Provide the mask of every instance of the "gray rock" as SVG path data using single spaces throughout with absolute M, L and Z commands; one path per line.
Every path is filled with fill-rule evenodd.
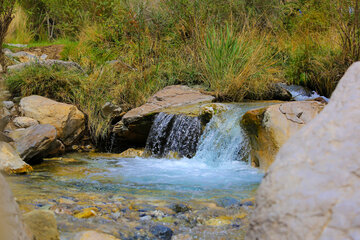
M 104 117 L 108 117 L 119 116 L 122 112 L 122 108 L 112 103 L 108 102 L 106 102 L 102 107 L 102 109 L 101 110 Z
M 29 46 L 26 44 L 15 44 L 7 43 L 6 45 L 14 47 L 23 48 L 25 48 Z
M 294 135 L 290 139 L 281 149 L 260 186 L 256 198 L 256 206 L 250 221 L 250 227 L 246 239 L 263 239 L 276 240 L 287 239 L 298 240 L 359 239 L 360 233 L 360 147 L 360 62 L 351 66 L 339 83 L 329 103 L 319 115 Z
M 230 197 L 222 197 L 224 198 L 217 199 L 216 202 L 218 206 L 225 208 L 233 206 L 241 204 L 240 203 L 240 201 L 234 198 Z
M 56 139 L 57 132 L 54 126 L 47 124 L 40 124 L 28 128 L 23 130 L 17 130 L 10 133 L 9 136 L 13 138 L 15 142 L 15 146 L 16 150 L 24 161 L 28 162 L 32 160 L 36 157 L 44 156 L 48 153 Z
M 3 176 L 0 173 L 0 217 L 1 215 L 0 222 L 0 239 L 3 240 L 31 240 L 26 233 L 25 229 L 18 206 L 14 199 L 10 189 Z
M 163 225 L 155 225 L 150 228 L 150 232 L 158 239 L 163 240 L 171 240 L 173 233 L 172 229 Z
M 78 63 L 73 62 L 69 61 L 56 60 L 52 60 L 48 59 L 50 60 L 43 60 L 33 61 L 22 63 L 17 64 L 9 66 L 6 68 L 10 71 L 17 71 L 21 70 L 26 67 L 36 64 L 47 66 L 59 65 L 69 69 L 76 69 L 80 71 L 84 72 L 84 71 Z
M 15 104 L 13 103 L 15 102 L 9 101 L 3 101 L 3 105 L 6 109 L 11 110 L 11 108 L 13 108 Z

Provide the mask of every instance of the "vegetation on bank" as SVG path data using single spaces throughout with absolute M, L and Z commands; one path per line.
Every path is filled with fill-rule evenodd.
M 34 66 L 8 76 L 7 83 L 13 95 L 39 94 L 60 100 L 75 103 L 89 116 L 89 127 L 94 136 L 106 135 L 109 119 L 103 119 L 99 113 L 102 105 L 108 101 L 114 102 L 127 110 L 140 105 L 154 92 L 165 86 L 173 84 L 199 85 L 222 99 L 229 101 L 240 101 L 244 99 L 265 99 L 270 95 L 273 82 L 285 82 L 302 85 L 329 97 L 343 73 L 352 62 L 359 60 L 360 55 L 359 14 L 359 0 L 268 0 L 165 0 L 155 1 L 133 0 L 75 0 L 71 1 L 41 0 L 19 0 L 16 5 L 15 18 L 10 26 L 6 41 L 14 43 L 28 43 L 32 46 L 60 43 L 65 46 L 61 55 L 63 60 L 77 61 L 85 70 L 86 74 L 62 69 L 58 67 L 53 68 Z M 116 63 L 107 64 L 115 59 Z

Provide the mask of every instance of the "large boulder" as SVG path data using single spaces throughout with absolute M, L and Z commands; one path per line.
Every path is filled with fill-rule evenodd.
M 149 99 L 147 103 L 126 113 L 123 117 L 121 121 L 116 124 L 113 131 L 128 141 L 144 145 L 151 127 L 153 121 L 154 115 L 160 112 L 166 111 L 167 109 L 176 107 L 179 108 L 190 105 L 212 102 L 215 98 L 212 96 L 204 94 L 199 91 L 186 86 L 178 85 L 175 85 L 166 87 L 158 92 Z
M 9 174 L 15 174 L 26 173 L 32 171 L 32 167 L 23 161 L 21 158 L 12 146 L 8 143 L 4 142 L 0 142 L 0 171 L 5 172 Z
M 15 140 L 15 146 L 16 150 L 23 160 L 27 162 L 31 162 L 34 158 L 41 157 L 48 154 L 52 148 L 56 141 L 57 132 L 54 126 L 47 124 L 40 124 L 24 129 L 20 129 L 12 132 L 8 135 Z
M 32 118 L 36 120 L 41 124 L 48 124 L 52 125 L 56 128 L 57 132 L 57 137 L 67 146 L 71 145 L 78 138 L 85 128 L 85 117 L 83 113 L 77 109 L 77 107 L 69 104 L 61 103 L 55 101 L 44 97 L 34 95 L 21 99 L 20 104 L 22 114 L 26 117 Z
M 250 229 L 247 236 L 248 239 L 267 239 L 272 240 L 291 239 L 295 240 L 336 239 L 359 239 L 360 233 L 360 134 L 360 63 L 354 63 L 341 80 L 332 96 L 330 102 L 320 114 L 298 132 L 283 146 L 269 170 L 259 188 L 256 199 L 256 206 L 250 222 Z
M 322 103 L 315 101 L 303 101 L 301 102 L 290 102 L 273 105 L 265 108 L 251 110 L 244 115 L 242 119 L 242 124 L 246 131 L 247 131 L 250 138 L 251 148 L 251 160 L 253 165 L 259 167 L 265 171 L 272 163 L 281 146 L 292 136 L 321 112 L 325 105 Z
M 54 213 L 52 211 L 46 210 L 34 210 L 30 212 L 23 215 L 23 220 L 30 233 L 33 237 L 33 239 L 40 240 L 59 240 L 60 238 Z
M 20 211 L 17 204 L 14 199 L 9 187 L 4 178 L 0 173 L 0 233 L 0 240 L 31 240 L 26 233 L 24 225 L 22 221 Z

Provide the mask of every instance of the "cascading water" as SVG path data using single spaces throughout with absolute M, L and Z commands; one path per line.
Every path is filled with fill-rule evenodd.
M 164 113 L 159 113 L 156 117 L 150 131 L 146 146 L 146 150 L 152 155 L 158 157 L 163 157 L 173 152 L 178 153 L 180 156 L 191 157 L 195 154 L 198 140 L 201 133 L 201 124 L 199 118 L 195 117 L 191 117 L 183 115 L 176 115 Z
M 232 106 L 228 106 L 226 111 L 220 114 L 215 115 L 207 125 L 205 131 L 201 137 L 197 152 L 194 158 L 195 161 L 204 161 L 210 165 L 217 166 L 226 163 L 230 163 L 234 161 L 240 161 L 238 160 L 248 161 L 250 147 L 248 138 L 243 129 L 241 128 L 240 123 L 241 118 L 246 111 L 242 108 Z

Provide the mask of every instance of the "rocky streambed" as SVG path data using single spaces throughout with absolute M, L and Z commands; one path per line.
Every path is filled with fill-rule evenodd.
M 175 124 L 176 128 L 157 125 L 155 120 L 151 133 L 157 136 L 161 129 L 171 128 L 163 141 L 153 136 L 148 137 L 157 144 L 148 143 L 145 154 L 140 151 L 127 152 L 132 155 L 120 154 L 88 153 L 72 153 L 61 157 L 44 159 L 43 163 L 33 166 L 34 171 L 26 175 L 9 176 L 7 179 L 22 211 L 29 212 L 36 209 L 49 210 L 55 213 L 61 239 L 77 239 L 75 234 L 87 230 L 96 230 L 123 239 L 242 239 L 248 226 L 248 216 L 253 207 L 254 193 L 262 178 L 262 172 L 241 159 L 247 157 L 243 150 L 248 148 L 249 142 L 239 123 L 242 115 L 250 109 L 265 105 L 263 103 L 223 105 L 224 111 L 214 116 L 203 130 L 195 156 L 190 158 L 171 155 L 171 149 L 177 149 L 176 145 L 188 140 L 182 138 L 184 129 L 188 126 L 186 122 L 182 124 Z M 159 157 L 146 156 L 154 145 L 163 150 L 170 143 L 171 147 L 166 154 Z M 198 133 L 190 131 L 189 135 Z
M 12 138 L 10 143 L 1 142 L 9 151 L 0 151 L 0 168 L 7 173 L 28 173 L 24 175 L 12 175 L 7 177 L 26 224 L 38 239 L 219 239 L 243 239 L 249 225 L 248 216 L 253 210 L 255 192 L 266 170 L 273 162 L 278 151 L 283 144 L 321 111 L 325 104 L 315 101 L 293 102 L 253 102 L 237 104 L 226 104 L 212 103 L 213 97 L 184 86 L 170 86 L 158 92 L 144 105 L 125 114 L 116 106 L 107 104 L 102 113 L 122 118 L 113 125 L 112 139 L 110 149 L 122 149 L 126 146 L 140 145 L 146 149 L 130 149 L 121 154 L 98 153 L 90 146 L 83 145 L 90 140 L 83 134 L 86 128 L 85 115 L 74 106 L 38 96 L 32 96 L 21 99 L 19 104 L 4 101 L 4 111 L 11 121 L 5 126 L 3 135 Z

